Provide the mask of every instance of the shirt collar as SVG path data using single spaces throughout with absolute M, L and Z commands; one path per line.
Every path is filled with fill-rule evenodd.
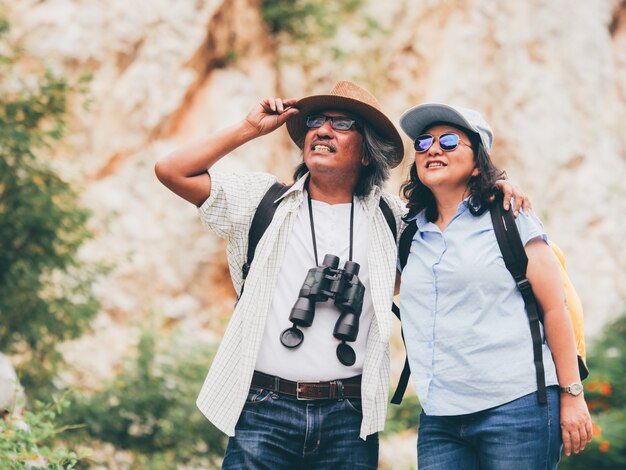
M 415 221 L 419 231 L 428 231 L 429 223 L 436 227 L 436 224 L 429 222 L 426 218 L 426 211 L 424 208 L 423 210 L 411 217 L 407 219 L 407 222 Z M 456 213 L 453 219 L 457 217 L 466 211 L 469 207 L 469 196 L 459 203 Z
M 273 202 L 276 203 L 294 193 L 299 193 L 302 198 L 303 191 L 306 181 L 310 173 L 308 172 L 301 177 L 284 193 Z
M 374 186 L 370 193 L 360 198 L 366 209 L 367 214 L 371 216 L 374 212 L 378 206 L 382 193 L 382 189 L 378 186 Z

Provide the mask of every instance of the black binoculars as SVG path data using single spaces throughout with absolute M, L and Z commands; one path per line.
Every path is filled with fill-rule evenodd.
M 345 365 L 353 365 L 356 359 L 356 355 L 351 347 L 344 342 L 352 342 L 356 340 L 359 328 L 359 319 L 362 311 L 365 288 L 358 276 L 360 266 L 357 262 L 346 261 L 342 270 L 338 268 L 339 258 L 328 253 L 324 258 L 322 265 L 309 270 L 300 291 L 299 296 L 292 309 L 289 318 L 294 325 L 281 333 L 281 343 L 287 348 L 297 348 L 303 341 L 303 333 L 298 327 L 308 327 L 312 325 L 314 319 L 316 302 L 322 302 L 333 298 L 335 306 L 339 309 L 340 313 L 333 332 L 334 337 L 342 341 L 337 350 L 337 355 L 340 362 Z

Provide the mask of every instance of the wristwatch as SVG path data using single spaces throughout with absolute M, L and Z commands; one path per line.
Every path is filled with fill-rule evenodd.
M 574 396 L 578 396 L 583 390 L 583 385 L 579 382 L 575 382 L 567 386 L 563 387 L 559 387 L 559 391 L 562 393 L 568 393 Z

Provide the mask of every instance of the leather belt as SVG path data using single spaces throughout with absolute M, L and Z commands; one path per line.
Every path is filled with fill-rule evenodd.
M 254 371 L 251 385 L 277 393 L 296 397 L 299 400 L 339 400 L 344 398 L 361 399 L 361 375 L 345 379 L 322 382 L 289 381 L 276 376 L 272 376 L 258 371 Z

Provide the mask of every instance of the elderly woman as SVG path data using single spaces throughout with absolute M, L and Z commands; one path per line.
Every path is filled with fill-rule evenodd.
M 410 108 L 401 118 L 400 125 L 415 143 L 415 163 L 402 190 L 408 202 L 407 222 L 415 221 L 418 228 L 413 238 L 407 263 L 402 272 L 400 295 L 404 334 L 416 390 L 423 408 L 419 426 L 418 469 L 554 469 L 558 464 L 562 443 L 566 454 L 580 451 L 591 438 L 591 422 L 580 384 L 574 337 L 557 265 L 542 224 L 532 212 L 520 212 L 516 222 L 528 259 L 527 276 L 544 315 L 542 349 L 547 401 L 539 400 L 532 341 L 524 301 L 504 263 L 495 235 L 489 211 L 495 181 L 503 176 L 489 158 L 494 133 L 482 116 L 473 110 L 440 104 L 425 104 Z

